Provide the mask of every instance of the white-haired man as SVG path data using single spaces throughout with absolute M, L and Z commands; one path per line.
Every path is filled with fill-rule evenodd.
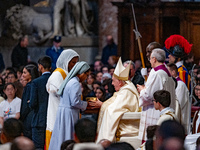
M 150 125 L 156 125 L 157 122 L 159 118 L 159 111 L 155 110 L 152 100 L 153 100 L 153 93 L 157 91 L 158 90 L 165 90 L 170 92 L 171 96 L 171 102 L 170 107 L 174 109 L 175 109 L 175 97 L 176 99 L 175 92 L 175 84 L 168 70 L 165 66 L 164 64 L 165 58 L 165 51 L 161 49 L 157 48 L 152 51 L 150 58 L 151 67 L 153 68 L 150 73 L 147 81 L 145 85 L 146 86 L 138 85 L 137 86 L 138 92 L 140 93 L 139 106 L 143 106 L 142 113 L 142 114 L 140 122 L 139 137 L 142 141 L 146 139 L 146 128 Z

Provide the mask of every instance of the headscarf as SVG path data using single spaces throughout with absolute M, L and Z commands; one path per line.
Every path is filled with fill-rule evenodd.
M 71 58 L 78 57 L 78 59 L 80 58 L 79 54 L 73 50 L 71 49 L 65 49 L 67 50 L 63 50 L 63 51 L 58 58 L 57 63 L 56 61 L 56 66 L 57 68 L 61 68 L 68 72 L 68 66 L 69 62 L 73 59 Z
M 62 95 L 63 93 L 63 91 L 66 85 L 69 81 L 70 80 L 78 74 L 81 74 L 87 71 L 87 69 L 88 71 L 90 67 L 86 62 L 82 61 L 81 62 L 77 62 L 74 66 L 69 73 L 60 87 L 58 92 L 57 93 L 58 95 Z

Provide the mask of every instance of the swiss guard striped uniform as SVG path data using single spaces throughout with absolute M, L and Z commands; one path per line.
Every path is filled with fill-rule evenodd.
M 177 62 L 176 64 L 178 68 L 178 75 L 181 80 L 185 83 L 188 88 L 189 91 L 190 89 L 190 76 L 186 68 L 183 64 L 181 65 L 177 65 L 182 62 Z

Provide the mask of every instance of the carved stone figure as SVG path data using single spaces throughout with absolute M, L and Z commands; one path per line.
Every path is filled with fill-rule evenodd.
M 17 40 L 26 34 L 29 35 L 33 35 L 34 39 L 32 40 L 37 43 L 41 43 L 47 40 L 52 34 L 52 22 L 50 14 L 42 14 L 35 11 L 30 7 L 22 5 L 16 5 L 7 10 L 6 19 L 9 23 L 9 25 L 7 31 L 7 35 L 11 35 L 13 38 Z
M 42 43 L 55 35 L 60 35 L 70 37 L 75 37 L 75 36 L 79 37 L 87 35 L 93 35 L 98 32 L 97 25 L 97 2 L 93 0 L 55 0 L 54 5 L 46 5 L 52 7 L 53 11 L 53 16 L 50 12 L 49 14 L 36 12 L 32 7 L 17 4 L 9 9 L 7 11 L 5 19 L 9 23 L 6 27 L 3 32 L 7 35 L 11 35 L 14 39 L 18 40 L 20 38 L 24 35 L 29 35 L 33 36 L 33 41 L 36 43 Z M 96 23 L 94 26 L 94 22 Z M 47 3 L 49 3 L 45 1 Z
M 94 15 L 93 12 L 91 13 L 92 8 L 89 5 L 88 1 L 86 0 L 56 0 L 53 9 L 53 26 L 54 24 L 53 35 L 51 36 L 58 35 L 62 35 L 61 26 L 61 10 L 65 9 L 64 20 L 64 35 L 67 36 L 77 36 L 79 37 L 85 35 L 91 35 L 92 33 L 90 30 L 90 28 L 91 24 L 94 19 Z

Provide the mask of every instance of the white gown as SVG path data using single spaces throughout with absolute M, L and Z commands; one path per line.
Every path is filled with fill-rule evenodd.
M 127 84 L 122 87 L 121 87 L 119 91 L 114 93 L 114 94 L 111 98 L 104 102 L 100 109 L 97 128 L 98 137 L 96 142 L 98 143 L 101 139 L 106 139 L 113 142 L 114 141 L 119 141 L 121 136 L 137 136 L 138 134 L 139 124 L 139 120 L 134 122 L 129 120 L 125 120 L 125 121 L 120 120 L 122 115 L 126 112 L 138 112 L 139 110 L 139 95 L 135 87 L 132 82 L 128 81 L 127 80 Z
M 178 84 L 176 90 L 176 95 L 178 100 L 180 104 L 181 110 L 181 123 L 184 127 L 187 135 L 188 133 L 189 135 L 190 129 L 190 124 L 191 118 L 190 120 L 189 116 L 190 118 L 191 108 L 189 100 L 189 92 L 187 87 L 183 81 L 177 81 Z
M 139 135 L 139 139 L 144 140 L 146 140 L 146 130 L 148 126 L 152 125 L 156 125 L 158 120 L 160 116 L 160 112 L 157 110 L 155 110 L 152 100 L 153 100 L 153 95 L 156 91 L 161 90 L 166 90 L 170 92 L 171 96 L 171 102 L 170 107 L 174 109 L 174 111 L 176 107 L 175 84 L 167 69 L 164 65 L 157 66 L 163 68 L 163 69 L 158 69 L 156 72 L 157 67 L 153 69 L 152 68 L 145 86 L 146 88 L 142 90 L 141 91 L 140 93 L 139 106 L 143 106 L 141 118 L 140 122 Z M 167 72 L 163 70 L 164 69 L 168 71 Z

